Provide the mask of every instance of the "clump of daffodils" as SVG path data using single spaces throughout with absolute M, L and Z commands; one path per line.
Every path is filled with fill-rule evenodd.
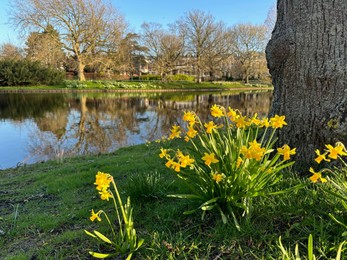
M 279 171 L 294 164 L 291 158 L 297 150 L 284 143 L 279 149 L 274 149 L 276 141 L 274 137 L 276 131 L 286 125 L 285 116 L 276 115 L 271 118 L 258 118 L 257 114 L 251 117 L 243 115 L 240 111 L 213 104 L 210 111 L 211 119 L 207 122 L 202 122 L 197 114 L 192 111 L 185 111 L 182 118 L 185 125 L 173 125 L 168 139 L 182 138 L 190 144 L 189 151 L 174 150 L 169 147 L 162 147 L 159 155 L 165 162 L 166 167 L 171 169 L 188 184 L 192 194 L 171 195 L 175 197 L 184 198 L 193 198 L 202 201 L 200 208 L 204 213 L 208 210 L 218 209 L 221 214 L 224 223 L 231 215 L 235 224 L 239 229 L 238 218 L 248 214 L 251 208 L 251 202 L 254 197 L 271 195 L 268 189 L 280 179 Z
M 330 160 L 339 160 L 343 163 L 346 168 L 347 166 L 342 157 L 347 156 L 347 152 L 345 147 L 342 142 L 337 142 L 334 147 L 332 144 L 325 145 L 326 150 L 325 148 L 323 152 L 321 152 L 318 148 L 315 152 L 317 157 L 315 158 L 315 162 L 319 164 L 323 161 L 330 162 L 332 161 Z M 326 178 L 322 177 L 322 173 L 325 172 L 331 172 L 331 170 L 327 168 L 323 168 L 323 169 L 317 172 L 311 167 L 310 167 L 309 171 L 313 174 L 310 178 L 310 180 L 314 183 L 319 182 L 323 182 L 321 183 L 328 182 Z
M 112 199 L 114 205 L 119 227 L 116 229 L 120 230 L 116 233 L 112 222 L 104 210 L 100 210 L 96 212 L 92 208 L 90 219 L 92 221 L 102 221 L 102 214 L 108 222 L 112 235 L 111 239 L 95 230 L 92 233 L 85 230 L 86 234 L 98 240 L 107 244 L 113 248 L 114 253 L 107 253 L 89 252 L 94 258 L 102 258 L 113 257 L 121 255 L 123 256 L 127 255 L 127 259 L 131 259 L 133 253 L 140 248 L 144 241 L 143 239 L 139 240 L 137 238 L 136 231 L 133 226 L 132 210 L 133 210 L 130 204 L 130 197 L 124 205 L 120 197 L 117 187 L 113 178 L 110 174 L 102 172 L 98 172 L 94 183 L 102 201 Z M 112 187 L 114 191 L 110 191 Z

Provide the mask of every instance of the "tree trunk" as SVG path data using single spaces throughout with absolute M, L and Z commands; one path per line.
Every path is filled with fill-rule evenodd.
M 78 80 L 81 81 L 85 81 L 85 77 L 84 72 L 85 65 L 82 60 L 78 59 Z
M 274 99 L 270 115 L 285 115 L 288 125 L 279 131 L 279 145 L 286 143 L 297 148 L 296 165 L 297 170 L 301 168 L 303 174 L 307 171 L 306 167 L 313 164 L 314 150 L 324 148 L 324 144 L 342 141 L 347 145 L 347 123 L 346 119 L 347 113 L 347 0 L 278 0 L 277 6 L 278 14 L 276 25 L 266 49 L 269 70 L 273 78 L 274 90 Z

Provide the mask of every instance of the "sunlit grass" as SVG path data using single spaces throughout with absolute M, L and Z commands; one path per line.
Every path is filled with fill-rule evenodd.
M 320 188 L 320 184 L 310 184 L 305 188 L 279 196 L 264 198 L 260 197 L 254 200 L 252 218 L 241 220 L 242 231 L 238 231 L 232 224 L 223 225 L 218 214 L 210 212 L 202 222 L 200 213 L 185 215 L 181 212 L 195 208 L 190 202 L 166 197 L 163 193 L 169 194 L 187 191 L 185 186 L 176 181 L 172 172 L 159 162 L 158 154 L 160 144 L 153 143 L 148 146 L 143 145 L 120 149 L 113 154 L 72 158 L 64 158 L 62 162 L 49 162 L 0 171 L 0 231 L 0 259 L 45 259 L 48 255 L 53 259 L 88 259 L 88 251 L 102 249 L 102 245 L 97 245 L 85 235 L 83 230 L 98 230 L 104 234 L 108 232 L 108 225 L 97 225 L 89 220 L 91 208 L 102 208 L 106 210 L 109 204 L 99 200 L 94 188 L 95 174 L 100 170 L 111 173 L 117 182 L 122 197 L 126 198 L 131 192 L 135 226 L 138 236 L 145 239 L 145 244 L 136 255 L 136 259 L 283 259 L 278 243 L 280 235 L 284 247 L 293 252 L 297 242 L 301 253 L 307 252 L 307 238 L 312 233 L 314 244 L 314 253 L 322 259 L 335 258 L 338 247 L 345 239 L 343 235 L 346 230 L 330 218 L 328 214 L 332 213 L 340 220 L 347 222 L 347 216 L 339 199 L 325 194 Z M 308 170 L 304 168 L 300 175 L 286 171 L 282 172 L 282 179 L 272 189 L 291 187 L 308 181 L 309 176 L 303 177 Z M 173 148 L 184 147 L 186 142 L 179 140 L 171 144 Z M 136 179 L 143 186 L 138 188 L 130 181 Z M 14 225 L 15 211 L 18 204 L 18 214 Z M 344 247 L 341 260 L 347 254 Z

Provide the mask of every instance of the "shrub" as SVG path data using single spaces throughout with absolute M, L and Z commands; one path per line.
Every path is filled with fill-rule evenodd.
M 64 80 L 64 72 L 57 70 L 53 68 L 44 66 L 38 62 L 33 62 L 23 59 L 25 60 L 4 60 L 0 61 L 0 85 L 5 86 L 14 86 L 33 85 L 42 84 L 47 85 L 51 85 L 56 84 Z
M 165 78 L 169 81 L 194 81 L 195 79 L 195 77 L 193 76 L 182 74 L 177 74 L 175 75 L 169 75 Z
M 135 77 L 132 79 L 138 80 L 149 81 L 153 80 L 153 81 L 157 80 L 161 80 L 161 76 L 159 75 L 148 74 L 146 75 L 142 75 L 139 77 Z

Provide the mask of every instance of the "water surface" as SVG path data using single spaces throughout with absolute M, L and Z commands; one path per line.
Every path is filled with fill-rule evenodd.
M 241 110 L 244 114 L 251 115 L 256 112 L 261 116 L 267 116 L 272 97 L 272 92 L 262 92 L 234 93 L 230 92 L 212 93 L 185 93 L 46 93 L 42 94 L 34 93 L 6 93 L 0 94 L 0 169 L 15 167 L 22 164 L 62 158 L 69 156 L 112 152 L 121 147 L 139 144 L 159 139 L 163 136 L 168 135 L 170 127 L 175 123 L 179 123 L 184 110 L 191 110 L 197 112 L 203 120 L 207 120 L 209 116 L 209 109 L 214 103 Z

